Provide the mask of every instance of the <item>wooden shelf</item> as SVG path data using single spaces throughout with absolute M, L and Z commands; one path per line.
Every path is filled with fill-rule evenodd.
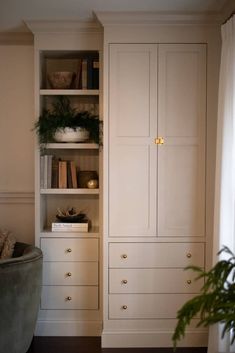
M 99 149 L 99 145 L 94 143 L 49 143 L 45 145 L 46 150 L 47 149 Z
M 97 187 L 96 189 L 80 188 L 75 189 L 69 188 L 61 189 L 63 188 L 55 188 L 51 189 L 42 189 L 40 190 L 40 194 L 64 194 L 64 195 L 68 194 L 72 194 L 76 195 L 77 194 L 90 195 L 99 194 L 99 190 Z
M 80 90 L 74 89 L 40 89 L 40 95 L 44 96 L 51 95 L 75 95 L 94 96 L 98 96 L 99 94 L 99 90 L 91 89 L 87 90 L 83 89 L 85 90 L 78 89 Z

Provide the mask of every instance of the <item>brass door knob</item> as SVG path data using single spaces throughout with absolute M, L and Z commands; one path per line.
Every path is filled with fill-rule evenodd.
M 187 280 L 187 284 L 191 284 L 193 282 L 191 280 Z
M 66 297 L 66 299 L 67 301 L 71 301 L 72 300 L 71 296 L 70 296 Z
M 159 145 L 163 145 L 164 143 L 165 142 L 163 137 L 157 137 L 157 139 L 156 137 L 154 141 L 155 143 L 155 144 Z
M 193 257 L 192 256 L 192 254 L 191 253 L 187 253 L 186 257 L 187 256 L 189 258 Z
M 127 305 L 123 305 L 122 308 L 123 310 L 127 310 Z
M 69 248 L 67 250 L 68 253 L 71 253 L 73 251 L 71 250 L 73 249 Z
M 121 257 L 125 259 L 127 258 L 127 254 L 123 254 Z
M 129 282 L 125 279 L 123 279 L 122 282 L 123 284 L 127 284 Z
M 71 272 L 67 272 L 69 273 L 65 274 L 69 277 L 73 276 L 72 275 Z

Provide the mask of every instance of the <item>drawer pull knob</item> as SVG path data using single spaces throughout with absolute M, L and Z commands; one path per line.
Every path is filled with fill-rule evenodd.
M 191 280 L 187 280 L 187 284 L 191 284 L 193 282 Z
M 192 254 L 191 253 L 187 253 L 187 257 L 190 258 L 192 257 Z
M 73 249 L 69 248 L 67 250 L 68 253 L 71 253 L 73 251 L 71 250 Z
M 121 257 L 124 259 L 128 258 L 127 257 L 127 254 L 123 254 Z
M 127 305 L 123 305 L 122 308 L 123 310 L 127 310 Z
M 125 279 L 123 279 L 122 282 L 123 284 L 127 284 L 129 282 Z
M 67 272 L 69 273 L 65 274 L 69 277 L 73 276 L 72 275 L 71 272 Z
M 69 296 L 65 299 L 68 301 L 71 301 L 72 300 L 71 296 Z

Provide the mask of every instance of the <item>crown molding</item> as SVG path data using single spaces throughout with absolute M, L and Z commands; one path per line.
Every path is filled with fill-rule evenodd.
M 199 13 L 187 13 L 165 12 L 143 12 L 137 11 L 139 12 L 97 12 L 96 16 L 98 20 L 103 26 L 116 25 L 177 25 L 181 25 L 209 24 L 213 24 L 217 25 L 221 23 L 221 14 L 217 12 Z
M 222 12 L 222 22 L 224 22 L 231 14 L 231 13 L 235 11 L 235 7 L 234 0 L 227 0 L 227 1 L 224 5 L 221 12 Z
M 0 45 L 33 45 L 34 41 L 32 33 L 28 32 L 0 32 Z
M 55 20 L 51 21 L 45 20 L 40 21 L 40 20 L 29 20 L 24 22 L 26 25 L 33 34 L 44 33 L 76 33 L 81 32 L 79 33 L 96 32 L 101 32 L 102 28 L 100 24 L 96 21 L 91 20 L 89 21 L 73 20 L 69 21 L 61 20 Z

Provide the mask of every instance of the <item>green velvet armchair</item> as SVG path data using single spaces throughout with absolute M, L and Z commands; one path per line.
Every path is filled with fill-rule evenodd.
M 18 242 L 17 241 L 12 258 L 5 260 L 0 260 L 0 353 L 26 353 L 31 343 L 35 328 L 40 301 L 42 278 L 42 254 L 41 250 L 31 245 Z

